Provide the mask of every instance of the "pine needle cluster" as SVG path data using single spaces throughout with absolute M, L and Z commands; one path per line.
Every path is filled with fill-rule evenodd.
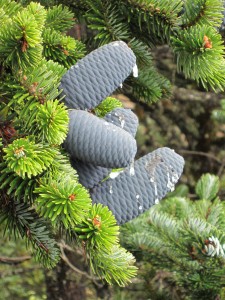
M 68 110 L 62 102 L 59 84 L 62 75 L 81 58 L 86 54 L 86 48 L 83 43 L 67 35 L 67 31 L 74 25 L 74 14 L 67 8 L 61 5 L 52 6 L 47 9 L 38 2 L 0 0 L 0 97 L 0 220 L 5 229 L 15 236 L 25 238 L 31 247 L 35 257 L 47 267 L 54 267 L 61 257 L 57 242 L 60 233 L 63 237 L 76 238 L 76 242 L 85 249 L 86 256 L 94 272 L 108 282 L 124 285 L 135 275 L 134 257 L 119 245 L 118 237 L 119 231 L 114 217 L 107 207 L 92 204 L 87 190 L 79 184 L 78 177 L 62 147 L 68 131 Z M 135 98 L 149 103 L 170 95 L 171 84 L 155 67 L 152 51 L 158 45 L 168 44 L 174 54 L 178 70 L 207 89 L 224 90 L 225 82 L 224 46 L 218 30 L 223 18 L 223 0 L 159 0 L 98 0 L 92 1 L 88 0 L 72 1 L 70 3 L 78 17 L 85 21 L 92 33 L 91 37 L 87 44 L 91 49 L 116 40 L 124 40 L 136 54 L 139 71 L 139 78 L 128 77 L 121 91 Z M 126 229 L 130 236 L 124 243 L 131 249 L 137 251 L 143 250 L 147 258 L 157 265 L 162 264 L 168 269 L 172 267 L 174 271 L 174 280 L 181 286 L 190 286 L 189 292 L 198 297 L 197 291 L 203 295 L 203 290 L 207 290 L 214 295 L 222 284 L 218 277 L 224 278 L 223 268 L 225 247 L 223 213 L 223 204 L 216 198 L 217 186 L 217 179 L 208 175 L 197 185 L 196 192 L 201 200 L 193 203 L 187 199 L 175 197 L 156 207 L 143 217 L 128 225 Z M 101 117 L 113 108 L 121 106 L 116 99 L 108 98 L 100 106 L 95 109 L 94 113 Z
M 93 35 L 88 42 L 88 46 L 95 47 L 117 40 L 123 40 L 130 46 L 136 55 L 139 72 L 139 78 L 128 78 L 124 86 L 123 91 L 135 99 L 150 103 L 162 98 L 169 97 L 171 92 L 171 83 L 158 71 L 152 58 L 152 52 L 157 46 L 167 44 L 173 53 L 177 66 L 177 71 L 184 74 L 185 77 L 194 80 L 206 89 L 212 89 L 215 91 L 224 91 L 224 71 L 224 47 L 222 38 L 218 30 L 222 23 L 224 9 L 222 0 L 189 0 L 185 1 L 181 0 L 166 1 L 146 0 L 111 0 L 97 1 L 83 0 L 78 2 L 74 1 L 69 1 L 79 19 L 81 13 L 89 28 L 93 31 Z
M 19 1 L 0 0 L 0 20 L 2 25 L 0 29 L 0 163 L 1 170 L 0 179 L 0 224 L 11 237 L 17 237 L 26 239 L 27 243 L 36 259 L 46 267 L 50 268 L 55 266 L 60 260 L 60 250 L 58 246 L 59 239 L 66 239 L 68 243 L 72 240 L 85 249 L 87 259 L 95 274 L 111 283 L 116 282 L 120 285 L 126 284 L 136 273 L 133 256 L 120 247 L 118 239 L 119 230 L 114 217 L 107 207 L 92 205 L 89 193 L 78 181 L 77 173 L 71 166 L 69 159 L 62 146 L 68 132 L 68 110 L 61 100 L 61 92 L 58 88 L 62 75 L 81 58 L 86 54 L 85 45 L 81 42 L 67 35 L 67 31 L 74 25 L 74 15 L 68 8 L 61 5 L 51 7 L 47 9 L 35 1 L 23 6 Z
M 200 178 L 196 185 L 197 200 L 192 201 L 187 197 L 180 197 L 175 194 L 161 202 L 160 204 L 151 208 L 149 212 L 126 225 L 122 230 L 122 239 L 127 248 L 134 253 L 137 258 L 140 258 L 154 266 L 158 271 L 167 272 L 170 279 L 177 288 L 184 291 L 188 299 L 214 299 L 220 292 L 224 286 L 225 270 L 225 209 L 224 202 L 220 200 L 217 195 L 219 190 L 219 179 L 216 175 L 206 174 Z M 168 292 L 165 285 L 165 293 Z

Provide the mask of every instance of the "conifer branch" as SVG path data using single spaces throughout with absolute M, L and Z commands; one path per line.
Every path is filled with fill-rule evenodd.
M 6 154 L 4 158 L 8 168 L 14 171 L 15 173 L 23 178 L 27 177 L 31 179 L 31 176 L 35 176 L 41 173 L 48 168 L 53 161 L 56 152 L 54 148 L 47 147 L 43 145 L 39 144 L 35 144 L 32 140 L 26 139 L 17 139 L 11 144 L 6 148 L 3 149 Z
M 68 155 L 61 145 L 67 136 L 69 119 L 67 108 L 61 102 L 62 98 L 59 83 L 66 70 L 76 63 L 85 53 L 84 44 L 66 35 L 66 31 L 71 27 L 74 22 L 73 13 L 61 5 L 53 7 L 47 10 L 41 5 L 35 2 L 22 6 L 13 1 L 3 0 L 0 4 L 0 19 L 3 25 L 0 29 L 1 78 L 0 91 L 1 102 L 0 107 L 0 164 L 1 168 L 0 183 L 1 194 L 0 207 L 0 221 L 9 236 L 25 238 L 35 258 L 46 267 L 54 267 L 60 259 L 60 252 L 53 232 L 60 236 L 66 236 L 70 242 L 76 242 L 83 245 L 89 260 L 94 261 L 94 253 L 100 251 L 99 262 L 106 257 L 111 264 L 110 269 L 103 261 L 99 271 L 108 282 L 117 282 L 121 285 L 129 281 L 136 273 L 133 257 L 124 250 L 119 248 L 118 233 L 119 228 L 114 217 L 107 207 L 100 205 L 92 205 L 89 193 L 78 181 L 78 175 L 71 165 Z M 101 114 L 108 112 L 108 103 L 97 109 Z M 106 250 L 111 253 L 115 246 L 118 255 L 112 258 L 108 257 Z M 135 42 L 140 45 L 140 56 L 148 51 L 141 42 Z M 119 35 L 120 30 L 111 19 L 114 32 Z M 114 98 L 111 108 L 118 107 L 119 103 Z M 65 261 L 70 263 L 62 249 L 62 255 Z M 135 58 L 131 50 L 132 60 L 135 62 Z M 148 60 L 149 54 L 141 60 Z M 113 12 L 119 13 L 118 9 Z M 118 39 L 117 34 L 113 37 Z
M 153 0 L 149 1 L 139 0 L 129 0 L 124 2 L 129 2 L 130 15 L 132 16 L 131 20 L 131 24 L 134 26 L 135 30 L 140 30 L 144 35 L 148 34 L 151 41 L 151 34 L 153 34 L 152 42 L 163 42 L 168 41 L 171 34 L 178 26 L 180 22 L 179 18 L 179 14 L 182 8 L 182 1 L 176 0 L 172 1 L 157 1 Z
M 136 78 L 130 77 L 126 82 L 129 88 L 125 90 L 125 94 L 126 93 L 130 96 L 140 100 L 141 101 L 148 103 L 153 103 L 164 97 L 167 98 L 171 95 L 171 84 L 166 78 L 159 74 L 157 70 L 152 66 L 148 66 L 140 71 L 139 74 L 138 78 Z
M 52 237 L 43 219 L 39 218 L 35 210 L 30 208 L 28 204 L 16 202 L 8 199 L 6 204 L 3 199 L 1 199 L 0 218 L 0 223 L 5 225 L 5 230 L 7 230 L 16 237 L 26 238 L 27 242 L 33 246 L 32 249 L 36 259 L 46 267 L 51 267 L 55 266 L 59 259 L 59 250 L 56 246 L 56 242 Z
M 63 7 L 61 4 L 57 6 L 53 6 L 53 7 L 48 9 L 47 14 L 46 21 L 46 25 L 47 27 L 55 30 L 61 32 L 65 32 L 71 28 L 73 26 L 74 22 L 74 16 L 72 12 L 65 6 Z
M 112 97 L 108 97 L 102 101 L 98 106 L 94 108 L 94 112 L 97 116 L 102 118 L 108 113 L 114 109 L 117 108 L 122 107 L 122 103 L 117 99 Z
M 30 256 L 26 255 L 28 256 L 14 257 L 0 257 L 0 263 L 10 264 L 11 266 L 11 264 L 16 265 L 24 262 L 25 261 L 30 260 L 31 258 L 31 256 Z
M 70 261 L 66 255 L 64 250 L 65 246 L 64 242 L 59 244 L 61 252 L 61 257 L 62 259 L 72 270 L 81 275 L 84 276 L 92 281 L 100 287 L 101 286 L 103 286 L 97 282 L 99 279 L 100 278 L 96 277 L 90 275 L 86 272 L 79 269 L 73 264 Z
M 4 162 L 0 164 L 2 172 L 0 176 L 0 189 L 6 191 L 7 195 L 10 195 L 10 197 L 14 198 L 21 202 L 23 198 L 23 202 L 33 203 L 35 198 L 34 190 L 36 186 L 37 182 L 36 183 L 36 178 L 33 177 L 29 179 L 30 178 L 24 178 L 24 179 L 19 176 L 13 171 L 8 168 L 6 163 Z
M 94 253 L 90 254 L 90 264 L 92 269 L 94 273 L 101 278 L 106 280 L 109 284 L 116 283 L 120 286 L 124 286 L 128 282 L 129 282 L 132 277 L 135 276 L 137 270 L 135 266 L 133 266 L 134 261 L 134 257 L 128 252 L 123 248 L 116 246 L 109 252 L 103 251 L 98 251 Z
M 184 73 L 187 78 L 193 78 L 199 83 L 201 82 L 206 89 L 210 87 L 215 90 L 218 89 L 223 90 L 225 82 L 224 81 L 224 68 L 221 68 L 221 66 L 225 65 L 224 54 L 224 48 L 221 37 L 214 28 L 207 26 L 202 26 L 196 25 L 179 33 L 178 37 L 172 37 L 171 40 L 172 46 L 177 58 L 178 71 Z
M 217 196 L 219 190 L 218 183 L 218 177 L 210 174 L 206 174 L 201 177 L 196 186 L 196 194 L 201 198 L 197 201 L 190 201 L 189 199 L 177 197 L 168 198 L 161 202 L 158 206 L 154 206 L 150 211 L 141 217 L 123 226 L 121 235 L 123 243 L 134 253 L 137 258 L 141 258 L 151 263 L 158 270 L 162 269 L 168 271 L 172 279 L 178 284 L 185 288 L 187 295 L 194 299 L 210 294 L 212 298 L 217 295 L 223 285 L 225 273 L 225 237 L 224 233 L 225 223 L 224 219 L 225 211 L 223 203 Z
M 49 60 L 51 59 L 55 61 L 59 62 L 67 68 L 68 68 L 75 64 L 79 59 L 83 57 L 85 53 L 85 49 L 84 44 L 78 41 L 75 41 L 72 37 L 63 35 L 61 32 L 52 29 L 47 27 L 43 32 L 43 47 L 44 45 L 43 52 L 44 56 Z
M 182 23 L 182 28 L 187 28 L 192 26 L 201 25 L 208 25 L 214 27 L 218 27 L 221 25 L 222 17 L 223 17 L 222 12 L 224 10 L 223 5 L 223 1 L 219 0 L 214 1 L 210 0 L 196 0 L 192 1 L 189 0 L 184 2 L 184 12 L 181 17 Z
M 75 226 L 77 223 L 81 222 L 84 217 L 87 213 L 91 205 L 90 197 L 88 193 L 85 188 L 80 185 L 77 181 L 69 177 L 65 174 L 61 174 L 61 179 L 52 180 L 52 179 L 41 182 L 39 187 L 36 188 L 35 193 L 38 193 L 39 195 L 36 201 L 37 205 L 37 210 L 40 215 L 50 219 L 54 226 L 58 223 L 62 222 L 66 229 L 67 228 Z
M 106 44 L 112 41 L 121 40 L 128 40 L 130 33 L 128 25 L 124 21 L 124 17 L 121 13 L 121 8 L 116 3 L 111 5 L 110 1 L 100 1 L 98 0 L 94 2 L 87 0 L 85 2 L 87 3 L 90 9 L 88 11 L 85 15 L 88 22 L 88 26 L 93 30 L 98 30 L 97 35 L 93 39 L 98 40 L 98 44 L 101 45 Z
M 179 151 L 180 153 L 186 155 L 184 154 L 192 155 L 203 156 L 208 157 L 208 158 L 216 161 L 217 163 L 222 164 L 222 163 L 218 158 L 213 155 L 212 154 L 200 151 L 186 150 L 181 150 Z
M 112 213 L 108 208 L 103 206 L 100 204 L 94 204 L 91 208 L 88 216 L 79 224 L 74 228 L 79 237 L 85 244 L 87 250 L 89 251 L 96 250 L 100 251 L 102 250 L 106 250 L 110 251 L 113 246 L 118 243 L 119 228 L 116 224 L 116 220 Z

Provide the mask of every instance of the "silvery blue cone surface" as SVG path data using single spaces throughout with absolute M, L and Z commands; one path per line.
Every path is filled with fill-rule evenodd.
M 64 146 L 73 158 L 98 166 L 109 168 L 118 168 L 125 167 L 134 159 L 137 149 L 136 141 L 128 132 L 104 120 L 97 117 L 86 111 L 78 110 L 70 110 L 69 113 L 70 118 L 69 127 L 69 131 Z
M 111 169 L 93 165 L 76 160 L 72 158 L 71 159 L 71 164 L 73 168 L 77 171 L 79 178 L 79 182 L 85 187 L 89 189 L 93 187 L 101 181 L 106 177 L 108 176 L 111 171 Z
M 182 173 L 184 164 L 184 159 L 169 148 L 164 147 L 156 150 L 139 159 L 128 167 L 115 178 L 113 179 L 110 178 L 96 186 L 91 191 L 91 197 L 94 203 L 101 203 L 109 207 L 117 220 L 118 224 L 126 223 L 139 215 L 148 209 L 153 205 L 158 203 L 169 191 L 173 190 L 175 184 L 178 180 Z
M 136 115 L 131 111 L 133 110 L 122 108 L 116 108 L 109 113 L 103 118 L 107 121 L 123 129 L 128 132 L 134 137 L 135 137 L 137 131 L 138 123 L 138 119 Z
M 79 176 L 79 182 L 88 189 L 93 187 L 101 181 L 108 176 L 112 169 L 93 165 L 89 163 L 87 163 L 71 158 L 71 164 L 76 170 Z M 120 108 L 116 108 L 109 113 L 104 117 L 104 120 L 117 126 L 123 129 L 128 132 L 134 137 L 135 137 L 138 125 L 138 119 L 136 115 L 129 109 Z
M 101 203 L 108 206 L 116 217 L 118 223 L 122 224 L 136 217 L 155 204 L 173 189 L 183 170 L 184 159 L 169 148 L 160 148 L 139 159 L 133 163 L 137 149 L 136 142 L 134 138 L 139 121 L 131 111 L 123 109 L 116 109 L 105 116 L 105 120 L 101 119 L 86 111 L 95 107 L 118 87 L 132 71 L 137 75 L 136 59 L 131 49 L 123 42 L 119 41 L 108 44 L 92 52 L 81 60 L 64 75 L 61 81 L 61 87 L 65 96 L 64 101 L 70 110 L 69 132 L 64 145 L 71 157 L 71 162 L 79 171 L 81 180 L 90 190 L 93 203 Z M 108 180 L 100 181 L 108 175 L 111 168 L 122 168 L 127 167 L 116 177 L 115 172 Z
M 69 108 L 80 109 L 91 109 L 95 107 L 103 100 L 119 87 L 120 85 L 131 73 L 136 64 L 136 58 L 132 50 L 122 41 L 116 41 L 98 48 L 87 55 L 68 70 L 61 80 L 60 89 L 63 89 L 63 94 L 65 97 L 63 101 Z

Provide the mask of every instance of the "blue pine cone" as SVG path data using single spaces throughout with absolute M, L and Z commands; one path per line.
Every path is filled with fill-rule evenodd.
M 77 170 L 81 182 L 85 187 L 90 188 L 91 197 L 94 203 L 101 203 L 109 207 L 117 220 L 118 224 L 122 224 L 136 217 L 161 200 L 167 193 L 173 189 L 183 171 L 184 161 L 182 157 L 169 148 L 160 148 L 148 154 L 134 162 L 137 149 L 135 138 L 138 123 L 138 119 L 132 111 L 124 108 L 116 108 L 110 112 L 102 119 L 87 111 L 97 106 L 119 86 L 133 70 L 136 71 L 136 58 L 131 49 L 123 42 L 119 41 L 100 47 L 82 59 L 63 76 L 60 86 L 63 90 L 65 104 L 68 106 L 70 119 L 68 135 L 64 145 L 70 155 L 72 166 Z M 126 168 L 122 171 L 109 176 L 111 169 Z
M 108 206 L 115 216 L 119 225 L 129 221 L 145 211 L 153 205 L 158 203 L 168 192 L 172 191 L 183 171 L 184 161 L 182 157 L 169 148 L 163 147 L 165 148 L 160 148 L 142 157 L 119 173 L 116 178 L 110 178 L 96 186 L 91 191 L 91 197 L 94 203 L 101 203 Z
M 117 89 L 130 74 L 136 63 L 136 58 L 132 50 L 122 41 L 115 41 L 99 48 L 93 51 L 78 62 L 68 70 L 66 74 L 62 77 L 60 87 L 63 91 L 64 98 L 64 102 L 69 108 L 80 109 L 91 109 L 95 107 L 103 100 Z
M 87 163 L 108 168 L 115 168 L 126 167 L 134 158 L 137 150 L 136 141 L 129 133 L 115 125 L 97 117 L 89 112 L 80 110 L 71 110 L 69 113 L 70 118 L 69 127 L 69 131 L 65 143 L 65 147 L 72 157 L 73 157 Z
M 110 174 L 112 168 L 107 168 L 99 166 L 96 166 L 92 164 L 83 162 L 79 160 L 75 159 L 71 157 L 71 163 L 74 168 L 78 172 L 79 176 L 79 180 L 82 185 L 89 189 L 93 187 L 99 183 Z M 135 137 L 138 125 L 138 119 L 136 115 L 129 109 L 120 108 L 116 108 L 106 115 L 103 119 L 110 123 L 111 123 L 123 129 L 129 133 L 134 137 Z

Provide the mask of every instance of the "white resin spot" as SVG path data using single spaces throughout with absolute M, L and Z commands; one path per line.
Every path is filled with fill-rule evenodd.
M 123 172 L 123 170 L 119 170 L 121 171 L 111 172 L 109 175 L 109 176 L 111 179 L 115 179 L 119 174 Z
M 173 183 L 172 182 L 168 182 L 167 185 L 167 187 L 170 191 L 174 191 L 175 188 Z
M 124 118 L 122 121 L 121 119 L 121 128 L 124 128 L 125 122 Z
M 112 46 L 119 46 L 121 44 L 118 42 L 114 42 L 113 41 Z
M 178 174 L 175 173 L 173 174 L 171 179 L 173 183 L 176 183 L 177 182 L 179 178 Z
M 143 206 L 141 202 L 143 201 L 140 202 L 140 200 L 139 202 L 140 196 L 139 194 L 136 194 L 137 203 L 139 211 L 140 210 L 144 209 L 143 208 Z
M 130 176 L 134 176 L 135 175 L 134 162 L 135 161 L 133 161 L 130 166 L 130 173 L 129 171 L 130 175 Z
M 113 192 L 112 185 L 110 185 L 109 193 L 112 194 L 113 194 Z
M 155 200 L 155 204 L 159 204 L 159 199 L 157 197 Z
M 177 182 L 178 178 L 179 178 L 177 174 L 175 173 L 171 176 L 171 180 L 170 177 L 170 175 L 168 171 L 167 174 L 167 187 L 171 192 L 175 190 L 175 183 Z
M 157 198 L 158 194 L 157 185 L 155 182 L 154 187 L 155 195 Z
M 120 86 L 120 88 L 123 88 L 123 83 L 121 83 Z
M 133 75 L 134 77 L 138 77 L 138 68 L 136 63 L 135 66 L 133 68 Z
M 125 122 L 124 115 L 121 115 L 117 113 L 115 113 L 115 116 L 118 117 L 118 118 L 120 122 L 121 128 L 124 128 Z
M 171 186 L 170 190 L 172 193 L 175 189 L 175 186 L 173 186 L 175 185 Z

